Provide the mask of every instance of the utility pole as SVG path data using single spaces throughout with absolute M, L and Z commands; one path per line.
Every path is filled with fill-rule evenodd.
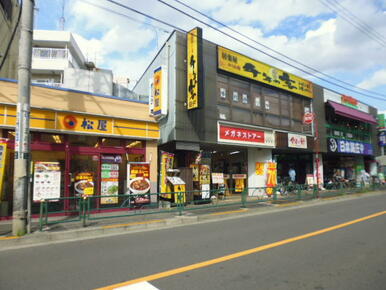
M 13 212 L 12 235 L 24 235 L 26 232 L 26 200 L 28 188 L 29 176 L 30 142 L 29 134 L 30 116 L 30 102 L 31 80 L 32 39 L 33 33 L 34 0 L 24 0 L 22 3 L 21 28 L 19 46 L 18 71 L 18 91 L 17 114 L 17 120 L 15 134 L 14 186 L 13 193 Z

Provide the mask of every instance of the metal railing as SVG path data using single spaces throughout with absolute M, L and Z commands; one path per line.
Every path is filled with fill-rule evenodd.
M 41 231 L 46 226 L 53 224 L 75 222 L 81 222 L 83 226 L 86 226 L 88 221 L 114 218 L 167 213 L 176 213 L 181 216 L 184 212 L 193 211 L 197 211 L 210 208 L 216 208 L 232 206 L 246 207 L 266 202 L 273 203 L 279 203 L 337 196 L 356 193 L 363 193 L 376 190 L 386 189 L 386 185 L 378 184 L 373 184 L 369 186 L 365 186 L 346 188 L 342 184 L 326 190 L 319 190 L 316 186 L 302 185 L 297 184 L 289 186 L 263 187 L 253 187 L 245 188 L 241 193 L 235 193 L 236 189 L 231 189 L 223 190 L 219 189 L 203 191 L 198 190 L 192 191 L 143 194 L 99 195 L 70 197 L 55 199 L 45 199 L 40 202 L 40 208 L 39 227 Z M 115 200 L 113 204 L 104 204 L 103 200 Z M 68 209 L 65 210 L 65 204 Z
M 71 63 L 72 61 L 72 56 L 69 50 L 68 49 L 56 48 L 39 48 L 35 47 L 34 49 L 33 47 L 32 57 L 34 58 L 47 59 L 68 59 Z

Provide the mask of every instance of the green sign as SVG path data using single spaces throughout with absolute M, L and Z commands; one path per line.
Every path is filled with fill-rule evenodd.
M 378 114 L 377 118 L 378 120 L 378 128 L 386 128 L 385 115 L 386 114 Z

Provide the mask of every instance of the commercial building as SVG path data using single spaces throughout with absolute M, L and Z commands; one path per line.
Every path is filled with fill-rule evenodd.
M 323 90 L 323 98 L 316 101 L 313 107 L 317 113 L 317 122 L 322 125 L 319 130 L 320 134 L 320 140 L 323 163 L 324 182 L 335 180 L 344 180 L 352 185 L 359 185 L 366 171 L 371 176 L 377 176 L 377 165 L 375 159 L 378 151 L 377 138 L 377 109 L 367 105 L 350 96 L 341 94 L 319 87 L 316 90 Z
M 380 172 L 384 175 L 386 175 L 386 148 L 385 150 L 386 142 L 386 122 L 385 113 L 380 113 L 382 114 L 378 114 L 378 143 L 380 148 L 379 149 L 379 153 L 376 159 L 378 163 Z
M 20 20 L 21 8 L 18 0 L 0 0 L 0 37 L 0 78 L 4 78 L 17 79 L 17 73 L 18 53 L 19 47 L 18 47 L 20 35 L 20 25 L 19 27 Z
M 211 178 L 220 174 L 227 188 L 236 188 L 235 192 L 240 192 L 245 186 L 262 188 L 258 190 L 251 190 L 250 195 L 266 193 L 263 187 L 276 185 L 278 176 L 280 182 L 289 178 L 289 170 L 293 168 L 296 174 L 293 180 L 302 184 L 306 182 L 307 176 L 314 180 L 314 130 L 312 125 L 303 123 L 304 115 L 313 112 L 313 100 L 315 96 L 312 83 L 299 77 L 236 52 L 202 39 L 201 29 L 197 28 L 186 34 L 174 32 L 166 42 L 134 88 L 135 92 L 142 95 L 150 94 L 151 114 L 160 119 L 161 137 L 159 144 L 161 154 L 167 152 L 172 158 L 170 167 L 179 168 L 185 181 L 187 190 L 195 189 L 202 190 L 219 187 Z M 160 190 L 164 190 L 165 172 L 160 172 Z M 164 167 L 165 160 L 161 159 L 160 169 Z
M 157 142 L 160 136 L 159 126 L 154 118 L 149 116 L 147 103 L 85 92 L 37 85 L 32 85 L 31 96 L 31 167 L 33 174 L 31 189 L 33 202 L 32 213 L 37 213 L 41 199 L 51 198 L 51 206 L 57 205 L 57 210 L 63 213 L 68 213 L 76 207 L 76 200 L 71 198 L 83 194 L 96 196 L 100 195 L 123 194 L 127 192 L 128 182 L 127 166 L 129 162 L 146 162 L 149 169 L 148 176 L 152 192 L 157 191 Z M 12 208 L 14 143 L 16 118 L 17 82 L 6 79 L 0 79 L 0 133 L 2 138 L 0 146 L 0 203 L 2 216 L 10 216 Z M 99 210 L 116 205 L 122 201 L 117 198 L 94 198 L 92 207 Z

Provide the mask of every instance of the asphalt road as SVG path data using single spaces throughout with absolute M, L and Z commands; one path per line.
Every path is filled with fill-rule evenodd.
M 0 252 L 0 289 L 92 289 L 122 282 L 216 258 L 280 241 L 350 221 L 386 210 L 386 194 L 383 194 L 300 207 L 292 208 L 257 215 L 152 231 L 135 233 L 109 237 L 25 248 Z M 349 289 L 386 289 L 386 213 L 351 225 L 285 244 L 218 263 L 148 281 L 158 289 Z

